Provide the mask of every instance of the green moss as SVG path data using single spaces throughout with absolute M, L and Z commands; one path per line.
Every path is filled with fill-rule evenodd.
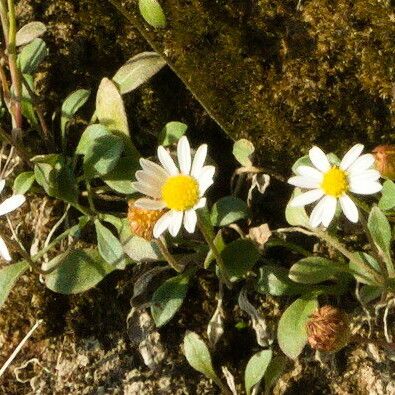
M 187 2 L 176 0 L 163 0 L 163 4 L 169 23 L 166 32 L 149 30 L 148 37 L 167 57 L 198 98 L 233 138 L 248 137 L 258 146 L 257 161 L 265 166 L 286 173 L 290 163 L 314 142 L 328 149 L 342 150 L 357 140 L 372 145 L 389 140 L 394 126 L 391 117 L 394 81 L 395 39 L 394 8 L 389 2 L 340 0 L 336 1 L 317 0 L 303 1 L 301 9 L 296 11 L 296 1 L 273 0 L 247 1 L 239 2 L 198 0 Z M 126 1 L 127 8 L 131 12 L 131 20 L 137 26 L 143 26 L 133 1 Z

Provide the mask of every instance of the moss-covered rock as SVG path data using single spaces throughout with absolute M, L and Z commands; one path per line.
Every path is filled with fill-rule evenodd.
M 123 1 L 131 21 L 166 57 L 201 102 L 233 138 L 248 137 L 259 147 L 257 161 L 264 166 L 286 173 L 289 164 L 313 143 L 317 143 L 328 149 L 342 150 L 357 140 L 371 145 L 390 140 L 394 125 L 395 7 L 391 1 L 355 0 L 307 0 L 298 2 L 291 0 L 227 1 L 196 0 L 192 1 L 168 0 L 161 1 L 168 19 L 167 30 L 156 30 L 148 27 L 137 13 L 136 0 Z

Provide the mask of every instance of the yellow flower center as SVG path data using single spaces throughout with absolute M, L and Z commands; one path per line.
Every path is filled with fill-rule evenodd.
M 184 211 L 189 209 L 195 206 L 199 199 L 199 186 L 197 182 L 193 177 L 186 175 L 178 175 L 176 176 L 169 177 L 163 185 L 161 191 L 163 200 L 168 208 L 179 211 Z
M 321 184 L 321 187 L 327 196 L 328 195 L 333 196 L 337 198 L 344 194 L 348 189 L 348 181 L 347 174 L 341 169 L 336 166 L 334 166 L 324 174 L 323 180 Z

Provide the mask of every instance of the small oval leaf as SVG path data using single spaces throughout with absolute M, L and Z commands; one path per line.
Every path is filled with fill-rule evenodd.
M 113 78 L 113 80 L 118 86 L 119 90 L 122 95 L 133 91 L 146 82 L 162 69 L 167 64 L 160 55 L 155 52 L 143 52 L 129 59 L 116 73 Z
M 145 21 L 150 25 L 156 28 L 162 28 L 166 26 L 166 19 L 165 15 L 161 6 L 157 0 L 139 0 L 139 4 L 138 2 L 140 12 Z
M 69 123 L 76 113 L 87 101 L 90 94 L 90 90 L 80 89 L 71 93 L 64 101 L 62 105 L 61 112 L 61 127 L 62 135 L 64 135 L 68 121 Z
M 249 360 L 245 370 L 245 386 L 247 395 L 251 393 L 252 388 L 261 381 L 271 360 L 272 356 L 272 350 L 262 350 L 253 355 L 250 360 Z
M 306 326 L 310 316 L 315 312 L 318 307 L 318 303 L 316 299 L 300 298 L 293 302 L 285 311 L 280 319 L 277 332 L 279 345 L 282 351 L 291 359 L 296 359 L 302 351 L 306 344 L 307 340 L 307 330 Z
M 100 255 L 97 249 L 85 249 L 83 250 L 74 250 L 69 253 L 64 253 L 59 255 L 46 264 L 43 265 L 43 269 L 48 269 L 56 265 L 62 260 L 62 264 L 55 270 L 44 277 L 46 286 L 52 291 L 63 294 L 76 294 L 87 290 L 93 287 L 101 281 L 105 276 L 113 271 L 114 267 L 106 262 Z
M 21 261 L 16 263 L 8 265 L 0 269 L 0 307 L 3 305 L 9 294 L 12 288 L 17 280 L 27 269 L 29 267 L 28 263 L 24 261 Z
M 177 142 L 186 132 L 188 128 L 188 126 L 181 122 L 174 121 L 167 123 L 159 135 L 158 140 L 159 144 L 164 146 L 168 146 Z
M 29 191 L 35 180 L 35 176 L 33 171 L 27 171 L 29 172 L 25 172 L 21 173 L 15 178 L 13 186 L 13 190 L 14 194 L 21 194 L 23 195 Z
M 210 219 L 213 226 L 226 226 L 231 224 L 241 219 L 248 218 L 249 214 L 249 209 L 246 203 L 242 200 L 238 198 L 232 196 L 228 196 L 220 199 L 214 204 L 211 211 L 211 215 Z
M 26 45 L 27 44 L 44 34 L 47 30 L 45 25 L 41 22 L 37 21 L 33 21 L 23 26 L 16 34 L 16 46 Z
M 220 381 L 214 370 L 212 363 L 211 356 L 209 351 L 206 345 L 202 339 L 194 332 L 188 331 L 184 338 L 184 353 L 186 358 L 188 362 L 193 368 L 206 376 L 216 382 Z
M 95 222 L 95 227 L 97 236 L 98 246 L 99 253 L 106 262 L 112 265 L 118 266 L 122 263 L 124 256 L 123 248 L 120 242 L 113 234 L 110 230 L 100 223 L 100 221 L 96 219 Z
M 233 154 L 236 159 L 241 165 L 245 167 L 249 167 L 252 166 L 251 157 L 255 150 L 253 143 L 246 139 L 240 139 L 234 143 L 233 150 Z
M 184 273 L 166 280 L 154 293 L 151 300 L 151 313 L 157 327 L 161 327 L 171 320 L 181 306 L 187 293 L 191 272 L 187 273 Z
M 40 38 L 36 38 L 22 49 L 22 50 L 18 57 L 18 60 L 21 72 L 24 74 L 32 74 L 35 72 L 42 61 L 48 54 L 48 49 L 44 41 Z

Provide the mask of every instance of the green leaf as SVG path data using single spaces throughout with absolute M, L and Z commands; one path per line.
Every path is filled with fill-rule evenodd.
M 48 269 L 56 265 L 62 260 L 60 267 L 44 277 L 46 286 L 52 291 L 63 294 L 74 294 L 86 291 L 96 285 L 107 275 L 113 271 L 115 267 L 107 263 L 100 255 L 96 249 L 85 249 L 83 250 L 74 250 L 69 253 L 64 253 L 57 256 L 48 263 L 43 265 L 43 269 Z
M 213 242 L 219 253 L 221 253 L 224 249 L 226 244 L 225 243 L 223 239 L 221 230 L 220 230 L 215 237 L 213 241 Z M 210 248 L 205 259 L 204 264 L 204 269 L 208 269 L 211 264 L 215 259 L 215 255 L 211 249 Z
M 318 303 L 316 299 L 301 298 L 293 302 L 285 311 L 279 321 L 277 334 L 278 338 L 278 342 L 281 349 L 289 358 L 296 359 L 302 351 L 307 341 L 307 330 L 306 326 L 310 318 L 309 317 L 315 312 L 318 307 Z
M 124 147 L 122 139 L 115 135 L 108 135 L 96 138 L 93 145 L 84 156 L 84 173 L 87 178 L 92 178 L 99 175 L 105 175 L 114 169 L 122 153 Z
M 288 223 L 292 226 L 302 226 L 308 228 L 310 227 L 309 217 L 307 215 L 306 211 L 304 207 L 291 207 L 290 203 L 294 198 L 302 193 L 300 189 L 299 188 L 295 188 L 292 196 L 286 207 L 285 212 L 285 216 Z
M 349 262 L 349 267 L 353 272 L 354 277 L 361 283 L 375 286 L 379 285 L 374 277 L 369 272 L 365 271 L 363 266 L 359 264 L 357 258 L 354 262 L 354 260 Z M 362 260 L 368 265 L 378 271 L 380 270 L 379 264 L 373 257 L 366 253 L 360 252 L 354 252 L 355 256 L 357 256 Z
M 147 23 L 155 28 L 162 28 L 166 26 L 166 19 L 165 15 L 161 6 L 157 0 L 139 0 L 139 9 L 142 16 Z
M 231 280 L 235 280 L 240 278 L 244 276 L 255 264 L 259 260 L 260 256 L 259 250 L 256 247 L 250 240 L 244 239 L 238 239 L 228 244 L 227 244 L 221 254 L 225 267 L 228 276 Z
M 93 124 L 88 126 L 82 134 L 80 140 L 76 149 L 76 154 L 85 155 L 89 152 L 93 150 L 94 144 L 95 146 L 97 140 L 102 137 L 112 135 L 105 126 L 98 124 Z
M 186 358 L 188 362 L 194 369 L 203 374 L 217 383 L 221 381 L 216 374 L 213 367 L 210 353 L 206 345 L 202 339 L 194 332 L 188 331 L 184 338 L 184 353 Z
M 47 30 L 45 25 L 41 22 L 37 21 L 33 21 L 33 22 L 28 23 L 20 28 L 16 34 L 16 46 L 20 46 L 25 45 L 44 34 Z
M 391 278 L 395 275 L 395 271 L 393 265 L 391 257 L 391 242 L 392 238 L 391 227 L 387 218 L 383 212 L 376 206 L 374 206 L 371 211 L 369 215 L 368 222 L 368 228 L 374 242 L 379 250 L 381 251 L 387 266 L 388 272 Z
M 20 69 L 23 74 L 34 74 L 42 61 L 48 54 L 48 49 L 44 41 L 40 38 L 36 38 L 23 48 L 18 57 L 18 61 Z
M 143 52 L 129 59 L 116 73 L 113 78 L 113 81 L 117 84 L 121 94 L 126 94 L 136 89 L 146 82 L 162 69 L 167 64 L 160 55 L 155 52 Z
M 163 259 L 159 249 L 155 241 L 148 241 L 138 236 L 132 235 L 129 224 L 127 219 L 124 219 L 122 229 L 120 233 L 120 240 L 123 247 L 124 252 L 135 262 L 149 261 L 158 261 Z
M 4 304 L 12 288 L 16 282 L 19 277 L 26 271 L 29 266 L 27 262 L 21 261 L 16 263 L 5 266 L 0 269 L 0 308 Z
M 123 248 L 119 240 L 115 237 L 111 231 L 100 223 L 100 221 L 96 219 L 95 222 L 95 226 L 97 237 L 98 245 L 98 249 L 101 256 L 106 262 L 112 265 L 119 267 L 122 263 L 124 256 Z
M 294 281 L 298 283 L 307 284 L 315 284 L 331 279 L 337 273 L 344 271 L 344 268 L 328 259 L 320 257 L 312 256 L 300 260 L 292 266 L 289 272 L 289 278 Z
M 228 196 L 220 199 L 216 202 L 212 208 L 211 213 L 211 223 L 215 226 L 226 226 L 235 222 L 241 219 L 248 218 L 249 214 L 249 209 L 246 203 L 242 200 L 238 198 L 232 196 Z
M 160 327 L 169 322 L 179 309 L 181 306 L 187 293 L 191 272 L 186 272 L 166 280 L 154 293 L 151 300 L 151 314 L 157 327 Z
M 253 143 L 248 140 L 244 139 L 240 139 L 234 143 L 233 150 L 233 154 L 236 159 L 242 166 L 246 167 L 250 167 L 252 166 L 251 157 L 255 150 Z
M 77 112 L 87 101 L 90 94 L 90 90 L 80 89 L 71 93 L 65 100 L 62 105 L 61 112 L 61 130 L 63 138 L 64 138 L 66 130 L 67 125 L 71 120 Z
M 383 291 L 383 288 L 369 285 L 365 285 L 361 287 L 359 294 L 360 299 L 362 303 L 367 304 L 378 298 L 382 295 Z
M 23 195 L 29 191 L 35 180 L 34 172 L 30 171 L 21 173 L 15 178 L 13 186 L 13 190 L 14 194 L 21 194 Z
M 382 193 L 382 197 L 380 199 L 378 203 L 379 208 L 384 211 L 390 210 L 395 207 L 395 185 L 394 181 L 386 180 L 383 185 L 383 188 L 381 192 Z
M 35 178 L 38 184 L 42 186 L 48 195 L 58 198 L 70 203 L 76 203 L 78 199 L 78 186 L 73 173 L 70 162 L 63 156 L 56 154 L 51 154 L 47 155 L 38 155 L 30 160 L 35 164 L 34 171 Z
M 299 295 L 307 292 L 311 289 L 304 285 L 296 283 L 289 279 L 288 274 L 288 270 L 283 267 L 279 266 L 271 265 L 265 265 L 259 268 L 259 273 L 256 284 L 256 290 L 260 293 L 265 294 L 269 294 L 275 296 L 281 296 L 288 295 L 286 296 Z
M 118 89 L 114 83 L 107 78 L 103 78 L 98 88 L 96 100 L 96 114 L 101 124 L 105 126 L 109 131 L 124 135 L 129 137 L 129 131 L 127 118 L 122 97 Z
M 177 142 L 186 132 L 188 128 L 186 124 L 179 122 L 174 121 L 172 122 L 167 123 L 160 133 L 158 137 L 158 141 L 160 145 L 167 146 L 171 145 Z
M 129 195 L 135 193 L 136 191 L 133 186 L 133 182 L 132 181 L 135 177 L 135 173 L 140 167 L 137 157 L 126 156 L 128 157 L 121 157 L 114 168 L 114 169 L 102 177 L 103 181 L 112 189 L 117 192 L 122 194 Z
M 23 116 L 27 119 L 32 128 L 37 128 L 39 122 L 34 108 L 32 99 L 29 91 L 26 87 L 24 82 L 22 88 L 21 107 Z M 32 76 L 28 74 L 24 74 L 23 77 L 27 85 L 29 86 L 30 90 L 34 92 L 34 81 Z
M 292 167 L 292 172 L 298 175 L 299 174 L 297 171 L 298 167 L 303 166 L 313 166 L 311 161 L 310 160 L 309 155 L 306 155 L 296 160 Z
M 282 355 L 278 355 L 273 358 L 269 364 L 269 365 L 266 370 L 264 377 L 265 383 L 265 395 L 267 395 L 271 394 L 270 388 L 276 383 L 278 379 L 284 371 L 287 363 L 287 361 L 286 357 Z
M 252 388 L 261 381 L 272 358 L 272 350 L 262 350 L 253 355 L 250 360 L 249 360 L 245 370 L 245 386 L 247 395 L 251 393 Z

